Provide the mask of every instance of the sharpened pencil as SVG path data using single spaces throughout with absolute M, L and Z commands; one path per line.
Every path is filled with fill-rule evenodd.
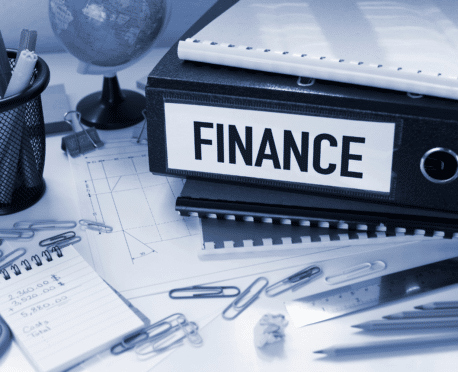
M 440 338 L 434 337 L 436 338 L 416 338 L 399 341 L 393 341 L 373 343 L 361 345 L 338 346 L 326 349 L 316 351 L 313 353 L 322 354 L 332 357 L 338 357 L 350 355 L 367 354 L 402 351 L 407 350 L 414 350 L 427 348 L 430 349 L 441 347 L 441 348 L 452 345 L 458 345 L 458 337 Z
M 423 305 L 413 307 L 416 309 L 425 310 L 448 309 L 458 309 L 458 301 L 446 301 L 442 302 L 434 302 Z
M 428 318 L 451 317 L 458 317 L 458 309 L 439 309 L 437 310 L 415 311 L 407 311 L 393 314 L 385 316 L 383 318 L 392 320 L 399 319 L 411 319 Z
M 364 323 L 351 326 L 353 327 L 362 329 L 366 331 L 386 331 L 405 330 L 426 329 L 449 328 L 454 327 L 458 327 L 458 319 L 453 319 L 429 320 L 414 320 L 408 319 L 404 320 L 378 321 L 371 321 Z

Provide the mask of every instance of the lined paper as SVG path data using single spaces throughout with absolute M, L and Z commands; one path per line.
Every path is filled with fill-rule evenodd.
M 59 258 L 56 253 L 52 253 L 52 262 L 41 256 L 42 266 L 36 266 L 36 260 L 28 260 L 33 269 L 28 271 L 21 265 L 21 275 L 16 275 L 8 269 L 11 279 L 0 278 L 0 313 L 11 328 L 14 338 L 35 367 L 44 372 L 62 371 L 117 343 L 126 335 L 142 328 L 144 324 L 83 259 L 72 245 L 63 249 L 63 256 Z

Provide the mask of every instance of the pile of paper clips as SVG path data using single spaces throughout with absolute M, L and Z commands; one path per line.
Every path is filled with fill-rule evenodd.
M 236 297 L 233 301 L 222 313 L 223 318 L 227 320 L 233 320 L 248 307 L 265 291 L 266 296 L 273 297 L 289 290 L 295 291 L 319 276 L 322 272 L 320 267 L 313 265 L 303 269 L 268 287 L 269 282 L 267 278 L 263 277 L 258 278 L 242 292 L 237 287 L 231 286 L 204 286 L 198 285 L 189 287 L 173 289 L 168 292 L 171 299 L 194 299 L 213 298 Z
M 141 332 L 125 337 L 122 342 L 116 345 L 111 348 L 111 354 L 118 355 L 127 351 L 133 349 L 140 358 L 148 358 L 181 345 L 186 338 L 194 347 L 198 347 L 202 345 L 203 341 L 198 331 L 198 325 L 194 322 L 188 322 L 185 316 L 180 313 L 175 313 L 143 329 Z
M 289 290 L 295 291 L 320 275 L 322 271 L 319 267 L 314 265 L 305 268 L 296 273 L 291 275 L 284 279 L 268 287 L 268 280 L 264 277 L 257 278 L 252 284 L 236 297 L 234 301 L 223 311 L 222 315 L 225 320 L 232 320 L 234 319 L 257 299 L 265 289 L 266 296 L 273 297 Z
M 13 228 L 11 229 L 0 229 L 0 239 L 11 240 L 30 240 L 34 237 L 36 232 L 39 231 L 61 229 L 70 229 L 76 227 L 77 223 L 74 221 L 39 220 L 38 220 L 32 221 L 21 221 L 14 223 Z M 76 236 L 76 234 L 72 231 L 64 233 L 43 240 L 38 244 L 43 247 L 51 247 L 56 246 L 60 248 L 79 242 L 81 238 Z
M 14 223 L 13 228 L 11 229 L 0 229 L 0 239 L 11 240 L 31 240 L 35 235 L 35 231 L 62 229 L 72 229 L 78 225 L 75 221 L 40 220 L 39 220 L 35 220 L 31 221 L 21 221 Z M 46 246 L 57 246 L 61 248 L 81 241 L 81 238 L 77 236 L 74 231 L 69 231 L 40 241 L 39 245 L 43 247 Z M 113 231 L 113 228 L 102 223 L 84 219 L 78 220 L 82 230 L 93 230 L 102 233 L 109 233 Z

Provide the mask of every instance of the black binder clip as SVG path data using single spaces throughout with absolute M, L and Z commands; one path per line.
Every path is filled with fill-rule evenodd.
M 64 114 L 64 120 L 68 123 L 72 125 L 72 121 L 68 120 L 67 116 L 72 113 L 76 113 L 77 121 L 83 130 L 63 137 L 62 140 L 61 149 L 64 151 L 68 151 L 71 157 L 75 157 L 81 154 L 83 154 L 96 149 L 103 146 L 104 144 L 100 139 L 98 134 L 95 128 L 84 129 L 80 123 L 81 113 L 77 111 L 70 111 Z

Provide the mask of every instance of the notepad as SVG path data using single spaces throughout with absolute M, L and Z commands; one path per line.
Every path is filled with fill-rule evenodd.
M 140 319 L 113 291 L 84 260 L 73 247 L 73 245 L 51 253 L 44 251 L 42 256 L 36 255 L 7 270 L 2 270 L 0 278 L 0 313 L 11 329 L 14 338 L 35 367 L 42 372 L 62 371 L 121 341 L 124 336 L 142 328 L 144 324 Z
M 458 99 L 458 38 L 458 12 L 454 3 L 437 0 L 425 0 L 420 2 L 403 0 L 381 2 L 373 0 L 311 1 L 286 2 L 278 0 L 241 0 L 190 38 L 179 42 L 178 55 L 181 59 L 329 80 L 449 98 Z

